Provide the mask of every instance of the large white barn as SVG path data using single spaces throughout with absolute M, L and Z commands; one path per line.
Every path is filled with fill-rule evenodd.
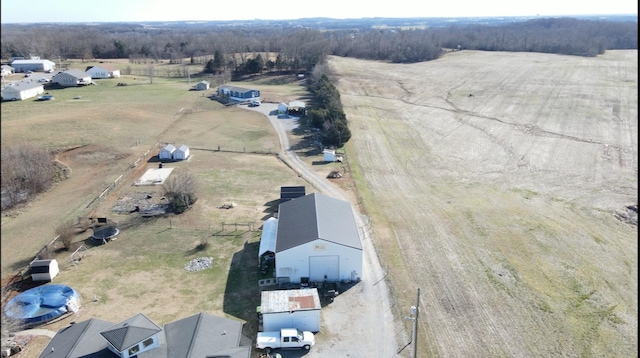
M 275 259 L 277 277 L 280 282 L 300 283 L 302 277 L 309 278 L 310 282 L 353 280 L 359 280 L 362 270 L 363 250 L 352 208 L 348 202 L 323 195 L 319 193 L 313 193 L 280 204 L 276 234 Z
M 16 72 L 21 72 L 34 71 L 38 72 L 53 71 L 55 68 L 55 63 L 49 60 L 31 59 L 24 59 L 20 60 L 15 60 L 11 62 L 11 67 L 13 67 Z
M 37 82 L 19 82 L 12 85 L 13 86 L 8 86 L 2 90 L 2 101 L 10 101 L 23 100 L 37 96 L 44 93 L 44 88 L 42 84 Z

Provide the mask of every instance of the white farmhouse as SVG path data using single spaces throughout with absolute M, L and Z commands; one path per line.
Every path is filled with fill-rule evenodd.
M 51 82 L 59 85 L 63 87 L 68 87 L 81 86 L 88 85 L 92 83 L 92 79 L 90 75 L 83 71 L 76 69 L 71 69 L 66 71 L 58 73 L 52 78 Z

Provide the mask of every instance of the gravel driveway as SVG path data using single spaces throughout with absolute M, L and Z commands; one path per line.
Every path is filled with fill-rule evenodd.
M 300 357 L 395 357 L 399 348 L 397 332 L 403 332 L 402 327 L 395 321 L 391 312 L 390 295 L 385 278 L 385 273 L 379 262 L 371 239 L 367 237 L 365 230 L 360 230 L 364 253 L 363 262 L 363 273 L 360 282 L 338 296 L 333 302 L 322 309 L 321 331 L 316 334 L 316 345 L 309 351 L 291 350 L 279 351 L 283 358 Z M 297 126 L 297 120 L 289 118 L 283 119 L 277 117 L 277 104 L 263 102 L 260 106 L 246 108 L 263 113 L 267 116 L 280 137 L 281 147 L 280 158 L 317 190 L 323 194 L 342 200 L 348 201 L 343 191 L 324 178 L 319 177 L 304 164 L 290 148 L 288 133 Z M 365 225 L 365 219 L 354 209 L 356 224 L 362 229 Z

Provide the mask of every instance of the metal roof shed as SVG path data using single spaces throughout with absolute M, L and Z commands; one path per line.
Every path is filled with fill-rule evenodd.
M 260 264 L 262 259 L 263 255 L 271 253 L 271 254 L 275 254 L 276 241 L 277 225 L 277 218 L 272 217 L 267 219 L 263 225 L 262 232 L 259 249 L 258 258 L 258 264 Z
M 284 328 L 294 328 L 314 332 L 320 331 L 320 320 L 321 304 L 317 288 L 307 288 L 305 289 L 262 291 L 261 296 L 261 304 L 260 309 L 263 319 L 263 331 L 277 331 Z
M 159 159 L 162 160 L 171 160 L 173 157 L 173 153 L 176 149 L 176 147 L 175 146 L 171 144 L 167 144 L 166 146 L 161 149 L 158 155 Z

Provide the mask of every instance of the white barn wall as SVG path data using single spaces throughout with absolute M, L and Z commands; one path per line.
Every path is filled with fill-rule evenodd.
M 301 282 L 301 277 L 310 277 L 310 268 L 309 257 L 316 256 L 328 256 L 335 255 L 339 256 L 339 278 L 328 277 L 329 281 L 345 280 L 349 280 L 362 277 L 362 258 L 363 254 L 362 250 L 348 247 L 319 239 L 312 242 L 283 251 L 276 254 L 276 267 L 277 277 L 290 277 L 290 282 L 297 283 Z M 310 281 L 320 281 L 324 278 L 310 278 Z M 351 277 L 354 270 L 356 277 Z
M 304 331 L 319 332 L 320 328 L 320 310 L 306 310 L 302 311 L 283 312 L 263 314 L 263 331 L 277 331 L 284 328 L 296 328 Z

